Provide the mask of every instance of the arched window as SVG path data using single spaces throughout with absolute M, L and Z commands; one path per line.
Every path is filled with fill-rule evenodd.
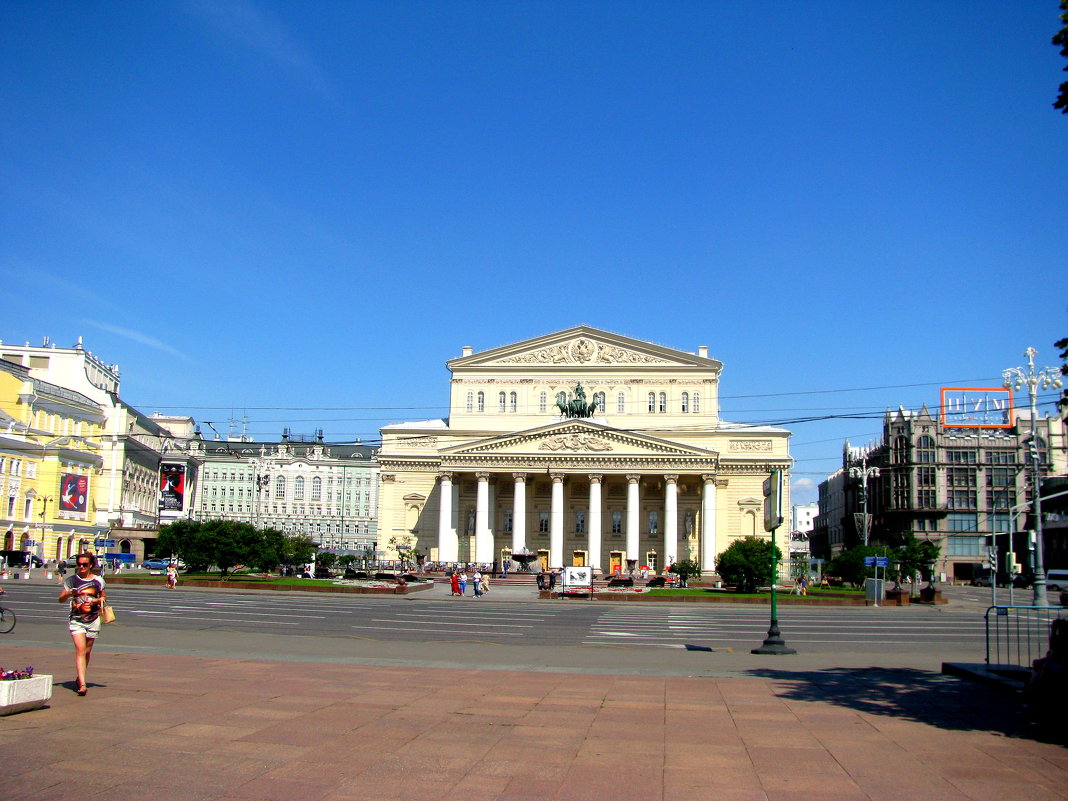
M 485 396 L 484 392 L 480 391 L 477 394 L 477 410 L 480 414 L 485 411 Z
M 689 393 L 684 391 L 681 395 L 681 404 L 680 411 L 683 413 L 689 413 Z
M 899 436 L 894 439 L 893 454 L 893 461 L 897 464 L 905 464 L 908 460 L 908 439 L 904 436 Z
M 297 476 L 294 482 L 294 492 L 293 496 L 294 500 L 304 500 L 304 491 L 305 481 L 302 476 Z
M 466 395 L 466 412 L 473 412 L 474 397 L 474 393 L 472 391 L 468 391 Z
M 595 412 L 604 415 L 606 408 L 606 394 L 602 391 L 594 394 Z
M 700 413 L 700 393 L 694 392 L 692 400 L 692 413 Z
M 518 405 L 518 398 L 517 393 L 514 391 L 510 393 L 509 400 L 509 411 L 516 414 Z
M 322 488 L 322 478 L 317 476 L 312 479 L 312 489 L 311 500 L 316 501 L 321 500 Z
M 918 438 L 916 445 L 916 461 L 920 463 L 934 463 L 936 454 L 935 449 L 935 441 L 929 436 L 925 435 Z
M 667 397 L 666 393 L 662 392 L 659 395 L 659 413 L 667 413 Z
M 656 409 L 656 396 L 654 392 L 648 392 L 648 413 L 655 413 Z
M 543 391 L 539 393 L 539 408 L 538 406 L 539 413 L 543 413 L 547 412 L 547 393 Z
M 625 397 L 625 393 L 621 391 L 617 395 L 617 413 L 621 414 L 625 414 L 625 408 L 626 404 Z
M 505 391 L 500 391 L 498 397 L 498 412 L 503 414 L 506 410 L 507 397 Z
M 276 480 L 275 489 L 275 499 L 286 499 L 286 480 L 284 476 L 278 476 Z

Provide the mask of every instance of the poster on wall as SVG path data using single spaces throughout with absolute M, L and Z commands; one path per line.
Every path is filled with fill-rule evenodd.
M 160 471 L 160 494 L 159 509 L 165 511 L 183 511 L 185 490 L 186 466 L 178 464 L 161 464 Z
M 59 507 L 61 511 L 85 513 L 87 508 L 88 486 L 88 476 L 65 473 L 60 475 L 60 494 Z

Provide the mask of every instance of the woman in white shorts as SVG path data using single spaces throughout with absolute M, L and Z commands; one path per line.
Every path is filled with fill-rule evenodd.
M 105 584 L 103 578 L 92 573 L 96 565 L 94 554 L 84 553 L 77 556 L 75 573 L 63 579 L 63 589 L 58 597 L 59 602 L 70 601 L 69 629 L 75 646 L 75 659 L 77 679 L 77 694 L 83 696 L 87 694 L 86 673 L 92 649 L 99 632 L 101 623 L 100 614 L 103 605 L 106 601 Z

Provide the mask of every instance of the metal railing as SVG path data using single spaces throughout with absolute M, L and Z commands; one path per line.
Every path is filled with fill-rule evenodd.
M 1066 617 L 1066 609 L 1061 607 L 1008 606 L 990 606 L 985 613 L 986 664 L 1010 665 L 1031 669 L 1033 660 L 1046 655 L 1049 646 L 1050 626 L 1054 620 Z

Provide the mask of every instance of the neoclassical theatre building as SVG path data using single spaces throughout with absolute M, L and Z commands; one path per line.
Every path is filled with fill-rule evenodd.
M 657 571 L 677 559 L 697 559 L 705 572 L 714 573 L 716 558 L 736 537 L 764 535 L 762 486 L 772 467 L 790 468 L 788 430 L 721 421 L 718 400 L 722 363 L 708 356 L 706 346 L 689 353 L 583 326 L 477 353 L 465 346 L 460 357 L 446 362 L 451 374 L 449 418 L 392 425 L 382 428 L 379 548 L 394 557 L 399 547 L 414 549 L 431 561 L 491 563 L 509 559 L 513 553 L 535 554 L 544 568 L 586 564 L 604 573 L 645 566 Z M 783 507 L 789 509 L 788 488 Z

